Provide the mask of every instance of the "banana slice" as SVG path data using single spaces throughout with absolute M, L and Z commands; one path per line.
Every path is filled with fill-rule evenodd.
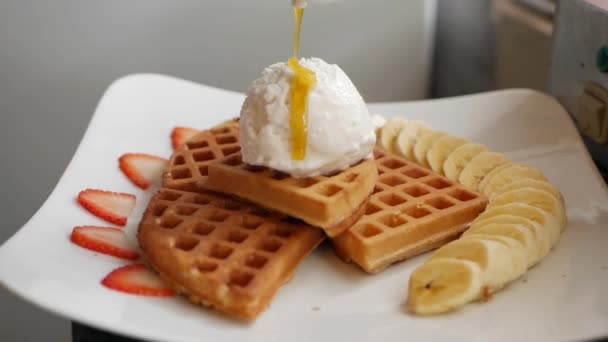
M 492 202 L 493 205 L 499 205 L 511 203 L 524 203 L 543 210 L 547 212 L 557 219 L 561 232 L 567 223 L 564 206 L 562 204 L 554 195 L 547 191 L 529 187 L 526 187 L 505 192 L 495 197 Z
M 430 149 L 428 150 L 426 158 L 431 169 L 436 172 L 442 174 L 443 172 L 443 165 L 448 156 L 457 148 L 464 144 L 468 141 L 462 138 L 449 135 L 445 135 L 436 141 Z
M 495 168 L 486 174 L 486 176 L 480 181 L 478 186 L 479 192 L 482 192 L 482 189 L 486 186 L 489 181 L 489 180 L 493 178 L 504 170 L 513 166 L 517 165 L 510 162 L 501 165 Z
M 394 144 L 395 152 L 406 158 L 411 160 L 415 160 L 414 153 L 414 147 L 419 137 L 422 133 L 431 129 L 429 125 L 421 121 L 410 120 L 401 131 L 397 137 Z
M 528 267 L 534 264 L 538 257 L 537 243 L 533 234 L 533 233 L 520 224 L 501 224 L 492 223 L 483 225 L 468 229 L 462 236 L 469 236 L 477 234 L 496 235 L 510 237 L 522 243 L 524 247 L 526 258 L 526 266 Z
M 498 205 L 492 204 L 481 214 L 477 217 L 475 221 L 481 221 L 495 216 L 504 215 L 510 215 L 522 217 L 534 221 L 547 230 L 551 246 L 555 245 L 559 239 L 560 235 L 560 228 L 557 220 L 545 211 L 536 207 L 523 203 L 508 203 L 510 204 Z
M 379 133 L 377 139 L 377 144 L 384 148 L 388 151 L 393 151 L 393 145 L 397 136 L 403 127 L 406 125 L 407 121 L 401 118 L 391 118 L 379 129 Z
M 464 167 L 476 156 L 483 152 L 488 151 L 488 148 L 484 145 L 472 143 L 465 143 L 459 147 L 454 150 L 446 159 L 443 166 L 443 172 L 446 177 L 453 181 L 458 181 L 460 175 Z
M 506 214 L 492 216 L 481 220 L 475 220 L 469 229 L 475 230 L 478 227 L 490 224 L 518 224 L 526 228 L 532 233 L 537 244 L 536 246 L 537 254 L 531 265 L 538 263 L 548 253 L 551 248 L 551 243 L 549 230 L 536 222 L 525 217 Z
M 422 132 L 419 138 L 414 146 L 414 157 L 416 162 L 421 165 L 425 167 L 429 167 L 429 165 L 426 157 L 428 152 L 433 146 L 435 142 L 447 134 L 447 133 L 439 131 L 434 131 L 430 130 Z
M 433 253 L 429 260 L 433 260 L 439 258 L 453 258 L 472 261 L 476 263 L 481 269 L 483 276 L 482 285 L 492 292 L 503 287 L 507 283 L 519 277 L 526 269 L 513 262 L 511 248 L 507 245 L 498 241 L 479 239 L 460 239 L 451 242 L 443 246 Z
M 510 162 L 504 154 L 495 152 L 482 152 L 470 160 L 470 162 L 463 168 L 458 180 L 461 184 L 473 190 L 478 191 L 478 187 L 481 180 L 492 170 L 502 165 Z
M 373 125 L 376 136 L 378 136 L 380 129 L 385 125 L 387 120 L 386 119 L 385 117 L 379 114 L 373 114 L 371 117 L 372 125 Z
M 438 258 L 427 262 L 415 270 L 410 277 L 408 293 L 408 306 L 413 313 L 424 315 L 437 314 L 451 311 L 479 298 L 482 293 L 482 283 L 483 277 L 481 269 L 477 263 L 466 260 L 450 258 Z
M 462 236 L 460 240 L 488 240 L 497 242 L 502 244 L 509 248 L 511 255 L 511 261 L 513 262 L 513 266 L 517 273 L 524 273 L 527 268 L 528 263 L 527 258 L 525 247 L 522 243 L 513 238 L 506 236 L 477 233 L 466 236 Z
M 547 179 L 541 171 L 527 166 L 515 164 L 510 164 L 495 169 L 486 175 L 479 185 L 479 189 L 484 195 L 489 196 L 498 191 L 503 187 L 513 182 L 524 179 L 530 179 L 542 181 L 547 181 Z
M 508 215 L 521 216 L 529 219 L 543 225 L 547 224 L 551 217 L 547 212 L 527 204 L 521 203 L 507 203 L 509 204 L 500 205 L 492 204 L 486 208 L 486 210 L 479 215 L 474 221 L 480 221 L 494 216 L 507 214 Z
M 488 197 L 491 201 L 497 196 L 501 194 L 512 190 L 524 188 L 529 187 L 537 189 L 544 190 L 549 192 L 565 206 L 565 202 L 563 196 L 559 190 L 553 185 L 547 181 L 543 181 L 534 179 L 520 179 L 503 186 L 489 194 Z

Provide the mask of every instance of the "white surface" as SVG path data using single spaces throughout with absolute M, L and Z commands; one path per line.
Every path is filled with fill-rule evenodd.
M 306 68 L 314 73 L 315 83 L 307 95 L 307 107 L 308 111 L 307 128 L 306 158 L 302 160 L 293 160 L 292 155 L 293 148 L 290 117 L 292 104 L 291 95 L 294 72 L 287 62 L 276 63 L 266 68 L 257 79 L 250 84 L 240 113 L 241 123 L 240 139 L 243 161 L 249 164 L 269 167 L 297 177 L 311 177 L 343 170 L 365 158 L 372 158 L 375 141 L 375 135 L 368 107 L 353 83 L 340 67 L 318 58 L 302 58 L 299 62 L 302 67 Z
M 132 192 L 138 196 L 137 207 L 126 230 L 132 235 L 151 192 L 138 191 L 117 168 L 117 159 L 123 152 L 145 152 L 166 156 L 170 155 L 169 133 L 174 125 L 183 125 L 203 128 L 238 114 L 243 95 L 155 75 L 138 75 L 119 80 L 105 94 L 78 150 L 57 187 L 41 209 L 19 232 L 0 248 L 0 282 L 16 294 L 35 304 L 66 317 L 118 333 L 154 340 L 181 341 L 279 341 L 339 340 L 362 341 L 447 340 L 455 341 L 572 340 L 608 334 L 608 296 L 605 290 L 608 284 L 608 223 L 606 190 L 566 113 L 553 99 L 527 90 L 504 91 L 437 101 L 370 105 L 372 112 L 426 120 L 433 126 L 486 144 L 543 170 L 564 193 L 571 222 L 554 251 L 522 279 L 510 285 L 487 304 L 473 304 L 454 314 L 431 318 L 415 318 L 405 313 L 401 306 L 410 272 L 427 257 L 423 256 L 394 266 L 376 276 L 367 275 L 339 261 L 327 247 L 317 250 L 304 262 L 292 281 L 280 291 L 269 310 L 255 323 L 247 325 L 228 320 L 212 311 L 193 306 L 181 298 L 159 299 L 126 295 L 106 289 L 98 284 L 104 275 L 124 262 L 111 257 L 95 254 L 71 244 L 67 237 L 74 225 L 103 223 L 80 208 L 75 201 L 76 193 L 87 187 Z

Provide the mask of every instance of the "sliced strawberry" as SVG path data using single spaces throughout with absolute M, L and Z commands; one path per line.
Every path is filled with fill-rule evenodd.
M 120 229 L 116 228 L 92 226 L 78 226 L 73 229 L 71 236 L 71 241 L 80 246 L 97 252 L 129 260 L 135 260 L 139 258 L 139 254 L 130 244 L 124 232 Z
M 199 131 L 193 128 L 183 127 L 175 127 L 172 132 L 171 137 L 173 148 L 176 149 L 181 146 L 187 141 L 191 138 L 197 133 L 199 132 Z
M 176 293 L 171 289 L 155 274 L 146 268 L 146 266 L 142 264 L 134 264 L 121 267 L 113 271 L 102 280 L 103 285 L 111 289 L 127 293 L 148 296 L 171 296 Z
M 78 202 L 85 208 L 93 214 L 100 218 L 117 225 L 122 226 L 126 225 L 127 220 L 135 204 L 136 198 L 133 194 L 111 192 L 102 190 L 92 189 L 86 189 L 88 190 L 81 191 L 78 196 Z
M 163 158 L 147 154 L 133 153 L 127 153 L 119 158 L 119 167 L 132 182 L 144 190 L 149 188 L 154 182 L 159 181 L 166 166 L 168 160 Z

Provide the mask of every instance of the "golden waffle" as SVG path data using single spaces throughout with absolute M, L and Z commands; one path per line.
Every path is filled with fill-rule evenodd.
M 169 285 L 195 303 L 214 307 L 231 315 L 246 319 L 254 319 L 266 308 L 282 284 L 291 278 L 298 265 L 325 237 L 320 230 L 301 223 L 280 214 L 267 211 L 253 205 L 211 193 L 193 193 L 161 188 L 152 198 L 140 224 L 138 232 L 139 244 L 149 263 Z
M 234 119 L 223 123 L 211 129 L 202 131 L 194 136 L 182 146 L 175 150 L 173 155 L 163 175 L 163 187 L 194 192 L 203 191 L 203 189 L 197 186 L 197 182 L 207 178 L 207 171 L 208 165 L 214 161 L 234 153 L 240 151 L 239 136 L 239 126 L 238 119 Z
M 363 206 L 372 191 L 377 178 L 377 170 L 374 160 L 366 160 L 335 175 L 297 179 L 277 171 L 262 167 L 248 165 L 242 162 L 241 152 L 235 153 L 220 161 L 210 164 L 208 168 L 208 180 L 203 181 L 205 188 L 237 196 L 258 204 L 300 219 L 310 224 L 324 229 L 328 236 L 336 236 L 351 227 L 343 221 L 355 222 L 363 212 Z
M 333 239 L 333 243 L 338 255 L 345 260 L 354 262 L 369 273 L 377 273 L 392 263 L 409 258 L 440 246 L 458 237 L 485 208 L 488 201 L 483 195 L 473 192 L 454 182 L 395 154 L 376 149 L 376 160 L 379 174 L 377 183 L 364 215 L 356 224 L 344 233 Z

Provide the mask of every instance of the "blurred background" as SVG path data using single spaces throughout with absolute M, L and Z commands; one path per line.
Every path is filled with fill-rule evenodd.
M 0 185 L 1 216 L 0 244 L 7 239 L 32 216 L 52 190 L 75 150 L 100 97 L 111 82 L 127 74 L 146 72 L 161 73 L 231 90 L 244 91 L 248 83 L 258 75 L 264 66 L 288 58 L 291 52 L 292 19 L 289 0 L 263 0 L 149 1 L 1 0 L 0 5 Z M 451 96 L 515 87 L 546 90 L 555 2 L 547 0 L 349 0 L 312 0 L 304 20 L 302 50 L 304 56 L 319 56 L 329 62 L 339 64 L 353 80 L 367 102 L 400 101 Z M 70 322 L 43 312 L 0 289 L 0 341 L 70 341 Z M 31 328 L 24 331 L 22 322 L 28 322 Z

